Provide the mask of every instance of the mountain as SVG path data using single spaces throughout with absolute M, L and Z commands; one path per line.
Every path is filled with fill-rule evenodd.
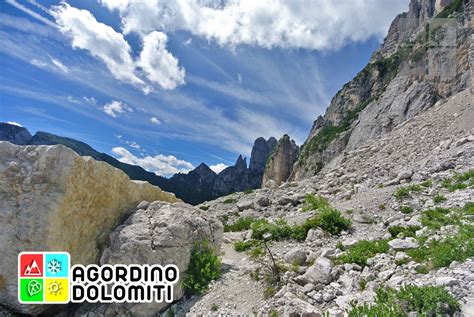
M 87 144 L 77 140 L 40 131 L 32 136 L 26 128 L 6 123 L 0 123 L 0 141 L 7 141 L 20 145 L 50 145 L 61 144 L 72 149 L 81 156 L 90 156 L 97 160 L 105 162 L 123 171 L 133 180 L 142 180 L 157 186 L 166 191 L 174 193 L 180 199 L 191 204 L 196 204 L 238 191 L 260 188 L 263 174 L 262 168 L 277 142 L 275 138 L 271 138 L 267 141 L 261 137 L 256 140 L 252 149 L 251 167 L 247 168 L 246 159 L 239 156 L 235 165 L 227 168 L 217 174 L 210 169 L 204 162 L 187 174 L 179 173 L 168 179 L 147 171 L 140 167 L 122 162 L 109 155 L 97 151 Z
M 380 48 L 375 52 L 367 66 L 363 69 L 334 96 L 325 114 L 316 119 L 307 139 L 303 145 L 298 160 L 293 169 L 290 180 L 302 179 L 314 175 L 341 153 L 356 149 L 369 140 L 380 137 L 392 131 L 399 125 L 432 107 L 437 103 L 470 86 L 472 75 L 470 67 L 471 61 L 469 56 L 470 38 L 472 31 L 468 0 L 439 1 L 431 0 L 411 0 L 408 11 L 397 16 L 391 24 L 388 34 Z
M 8 141 L 12 143 L 20 145 L 27 145 L 32 136 L 26 128 L 11 124 L 5 123 L 0 123 L 0 141 Z

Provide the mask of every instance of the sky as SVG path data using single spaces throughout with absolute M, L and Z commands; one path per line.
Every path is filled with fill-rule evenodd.
M 239 154 L 249 157 L 254 140 L 258 137 L 281 137 L 286 132 L 300 145 L 305 141 L 314 120 L 325 112 L 333 95 L 365 66 L 385 35 L 394 17 L 408 8 L 408 0 L 354 0 L 348 1 L 310 0 L 287 1 L 279 0 L 97 0 L 79 1 L 0 0 L 0 122 L 12 122 L 28 128 L 30 132 L 45 131 L 79 140 L 124 162 L 139 165 L 166 178 L 178 172 L 187 172 L 203 162 L 217 172 L 234 163 Z

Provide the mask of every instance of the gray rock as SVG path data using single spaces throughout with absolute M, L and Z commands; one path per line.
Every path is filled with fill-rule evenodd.
M 313 228 L 308 231 L 307 236 L 305 241 L 308 242 L 313 242 L 322 239 L 324 236 L 324 232 L 322 229 L 318 228 Z
M 239 211 L 243 211 L 249 209 L 253 209 L 254 207 L 254 202 L 251 200 L 242 200 L 244 201 L 240 201 L 237 203 L 237 207 Z
M 287 263 L 292 264 L 299 265 L 303 265 L 306 261 L 307 257 L 307 253 L 306 250 L 300 248 L 296 248 L 296 249 L 291 250 L 285 254 L 284 258 Z
M 409 170 L 403 170 L 397 175 L 397 179 L 400 180 L 410 179 L 412 177 L 413 173 L 413 171 Z
M 182 203 L 168 203 L 155 201 L 146 210 L 138 209 L 121 225 L 110 234 L 110 245 L 104 251 L 100 260 L 100 264 L 174 264 L 178 267 L 180 274 L 180 280 L 174 287 L 174 300 L 180 299 L 184 293 L 181 283 L 187 271 L 192 250 L 196 242 L 207 240 L 210 246 L 219 250 L 222 240 L 223 226 L 216 218 L 189 205 Z M 142 304 L 103 304 L 106 315 L 121 313 L 136 316 L 148 316 L 153 315 L 166 308 L 170 304 L 153 302 Z
M 258 198 L 257 196 L 256 202 L 259 206 L 264 207 L 266 207 L 270 205 L 270 199 L 266 196 L 259 196 Z
M 435 284 L 439 286 L 451 286 L 460 284 L 460 281 L 457 279 L 452 277 L 446 276 L 439 276 L 441 277 L 436 277 Z
M 391 249 L 398 250 L 403 250 L 417 248 L 418 246 L 418 241 L 415 239 L 411 237 L 406 237 L 408 238 L 399 238 L 389 241 L 389 245 Z
M 308 283 L 321 284 L 329 284 L 333 279 L 331 275 L 332 264 L 330 260 L 324 257 L 319 257 L 311 267 L 309 267 L 305 274 L 301 277 Z

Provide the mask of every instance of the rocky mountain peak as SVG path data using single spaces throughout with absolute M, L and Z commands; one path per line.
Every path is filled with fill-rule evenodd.
M 246 156 L 244 159 L 242 156 L 243 155 L 239 155 L 234 166 L 236 169 L 241 170 L 246 170 L 247 168 Z
M 201 164 L 196 167 L 193 171 L 195 173 L 202 177 L 216 176 L 217 175 L 209 166 L 202 162 Z
M 32 136 L 26 128 L 11 124 L 5 123 L 0 122 L 0 141 L 9 141 L 15 144 L 22 145 L 27 145 Z
M 276 138 L 272 137 L 266 140 L 262 137 L 260 137 L 255 140 L 252 150 L 249 167 L 251 171 L 259 174 L 263 174 L 265 168 L 266 162 L 268 158 L 277 144 Z

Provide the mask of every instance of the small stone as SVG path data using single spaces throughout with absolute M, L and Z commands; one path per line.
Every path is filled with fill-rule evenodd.
M 411 237 L 406 237 L 408 238 L 399 238 L 392 240 L 388 243 L 391 248 L 395 250 L 403 250 L 417 248 L 418 246 L 418 241 L 415 239 Z
M 440 276 L 442 277 L 437 277 L 435 283 L 439 286 L 450 286 L 457 285 L 461 282 L 455 278 L 447 276 Z
M 243 211 L 245 210 L 254 208 L 254 204 L 253 201 L 249 200 L 243 200 L 245 201 L 240 201 L 237 203 L 237 207 L 239 211 Z

